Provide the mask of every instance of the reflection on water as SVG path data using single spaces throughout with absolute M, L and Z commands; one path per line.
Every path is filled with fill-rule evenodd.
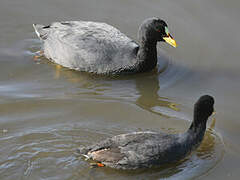
M 160 85 L 158 77 L 158 73 L 154 73 L 149 76 L 145 76 L 144 78 L 136 78 L 136 90 L 138 91 L 139 95 L 139 96 L 136 101 L 136 104 L 145 109 L 151 112 L 166 116 L 168 116 L 160 112 L 154 110 L 155 107 L 162 107 L 171 108 L 172 110 L 179 111 L 179 110 L 176 106 L 177 104 L 173 102 L 169 102 L 171 101 L 167 98 L 158 96 L 158 93 L 160 89 Z
M 170 78 L 167 83 L 177 81 L 172 74 L 172 71 L 168 71 L 169 61 L 162 55 L 159 59 L 158 69 L 152 72 L 134 75 L 126 76 L 117 76 L 111 77 L 101 76 L 84 72 L 78 72 L 65 68 L 60 65 L 48 62 L 48 60 L 43 57 L 40 60 L 41 63 L 46 63 L 51 64 L 54 69 L 55 73 L 54 78 L 59 79 L 62 77 L 66 79 L 72 83 L 78 83 L 80 89 L 87 89 L 87 92 L 82 91 L 76 94 L 81 95 L 95 95 L 95 99 L 96 97 L 102 98 L 102 95 L 108 96 L 110 95 L 109 90 L 113 92 L 113 88 L 119 83 L 129 85 L 129 81 L 135 82 L 136 88 L 136 93 L 132 96 L 128 93 L 124 92 L 124 96 L 119 95 L 120 90 L 118 89 L 116 94 L 112 95 L 111 98 L 126 98 L 126 94 L 128 94 L 128 99 L 133 101 L 139 106 L 151 112 L 156 113 L 163 116 L 168 117 L 168 115 L 156 110 L 156 109 L 160 107 L 164 107 L 169 108 L 175 111 L 179 111 L 178 104 L 173 102 L 167 97 L 160 97 L 158 93 L 161 85 L 159 79 L 164 80 L 160 75 L 164 74 L 164 76 L 169 76 L 168 72 L 173 76 L 171 80 Z M 186 70 L 176 66 L 172 66 L 171 69 L 178 69 L 178 76 L 180 71 L 182 71 L 182 75 Z M 124 87 L 125 91 L 128 90 L 127 87 Z M 163 86 L 165 83 L 163 80 Z

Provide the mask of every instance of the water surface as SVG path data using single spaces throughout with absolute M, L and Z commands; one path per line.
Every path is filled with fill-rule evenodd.
M 0 8 L 0 137 L 0 179 L 6 180 L 17 179 L 153 179 L 190 179 L 194 178 L 207 179 L 238 179 L 239 175 L 240 145 L 239 141 L 240 129 L 239 117 L 240 63 L 239 9 L 240 3 L 236 0 L 224 1 L 214 0 L 210 2 L 205 0 L 201 1 L 153 0 L 130 0 L 126 1 L 114 0 L 71 0 L 67 1 L 59 0 L 44 0 L 40 1 L 24 0 L 2 0 Z M 164 43 L 158 44 L 159 66 L 154 72 L 118 77 L 107 77 L 78 72 L 63 68 L 49 62 L 44 57 L 35 62 L 32 57 L 42 46 L 33 31 L 32 23 L 43 23 L 47 24 L 53 21 L 70 20 L 82 20 L 103 21 L 115 26 L 130 37 L 137 41 L 137 30 L 139 25 L 144 19 L 153 16 L 157 16 L 167 20 L 169 27 L 179 46 L 175 49 Z M 91 169 L 86 161 L 74 153 L 77 147 L 87 145 L 117 134 L 141 130 L 159 130 L 170 133 L 183 132 L 188 128 L 192 119 L 193 104 L 202 94 L 210 94 L 215 97 L 216 123 L 213 129 L 209 127 L 202 145 L 193 154 L 180 162 L 155 169 L 136 171 L 118 171 L 106 168 Z

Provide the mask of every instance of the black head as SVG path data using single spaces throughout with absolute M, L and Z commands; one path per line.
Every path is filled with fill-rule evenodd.
M 208 117 L 211 116 L 214 110 L 214 99 L 213 97 L 208 95 L 203 95 L 205 96 L 201 96 L 197 102 L 195 103 L 194 108 L 194 115 L 196 119 L 196 120 L 200 121 L 198 120 L 205 120 L 203 121 L 207 120 Z
M 176 43 L 175 41 L 170 34 L 168 28 L 167 23 L 163 20 L 159 18 L 155 18 L 154 16 L 154 18 L 150 18 L 145 20 L 142 24 L 139 29 L 139 38 L 144 40 L 145 41 L 149 40 L 152 41 L 164 41 L 175 47 L 176 47 Z

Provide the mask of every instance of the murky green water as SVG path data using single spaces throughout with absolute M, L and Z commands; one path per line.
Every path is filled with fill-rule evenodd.
M 240 145 L 239 141 L 240 131 L 239 115 L 240 65 L 240 38 L 239 34 L 240 2 L 236 0 L 225 1 L 221 0 L 206 1 L 148 0 L 80 0 L 50 0 L 35 1 L 29 0 L 1 0 L 0 13 L 0 138 L 0 180 L 25 179 L 153 179 L 190 179 L 194 178 L 207 179 L 238 179 L 239 175 Z M 165 44 L 159 44 L 159 69 L 149 73 L 119 77 L 103 77 L 69 70 L 48 62 L 45 57 L 33 62 L 33 55 L 42 46 L 32 30 L 32 23 L 47 23 L 60 20 L 81 20 L 103 21 L 115 26 L 130 37 L 136 40 L 138 27 L 142 20 L 156 15 L 168 21 L 169 27 L 179 46 L 175 49 Z M 204 140 L 200 148 L 189 157 L 180 162 L 155 169 L 136 171 L 118 171 L 106 168 L 91 169 L 86 161 L 74 153 L 77 147 L 91 144 L 110 136 L 139 130 L 160 130 L 171 133 L 182 132 L 187 129 L 192 119 L 193 104 L 202 94 L 212 94 L 216 100 L 216 124 L 214 129 L 208 129 Z

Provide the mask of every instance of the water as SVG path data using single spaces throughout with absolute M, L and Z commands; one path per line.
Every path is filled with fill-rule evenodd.
M 239 93 L 240 86 L 239 57 L 240 38 L 238 34 L 240 27 L 239 21 L 240 15 L 239 11 L 240 3 L 236 0 L 223 1 L 218 0 L 208 1 L 172 0 L 152 1 L 136 0 L 121 1 L 117 0 L 71 0 L 67 1 L 59 0 L 44 0 L 40 1 L 22 0 L 2 0 L 0 8 L 0 137 L 0 179 L 6 180 L 19 179 L 155 179 L 190 179 L 194 178 L 207 179 L 238 179 L 239 175 L 240 146 L 239 139 L 240 126 L 238 113 L 240 100 Z M 40 49 L 41 45 L 33 31 L 32 23 L 47 23 L 60 20 L 81 20 L 103 21 L 115 26 L 130 37 L 136 40 L 138 26 L 144 19 L 153 16 L 157 16 L 167 20 L 169 27 L 179 46 L 175 49 L 165 44 L 159 44 L 159 61 L 158 70 L 148 73 L 119 77 L 108 77 L 92 75 L 69 70 L 48 62 L 45 58 L 41 58 L 37 61 L 33 61 L 33 54 Z M 155 169 L 136 171 L 118 171 L 106 168 L 91 169 L 86 161 L 74 153 L 77 147 L 87 145 L 117 134 L 141 130 L 159 130 L 170 133 L 182 132 L 187 129 L 192 119 L 193 104 L 202 94 L 211 94 L 216 98 L 216 124 L 214 129 L 209 128 L 201 147 L 190 156 L 180 162 Z

